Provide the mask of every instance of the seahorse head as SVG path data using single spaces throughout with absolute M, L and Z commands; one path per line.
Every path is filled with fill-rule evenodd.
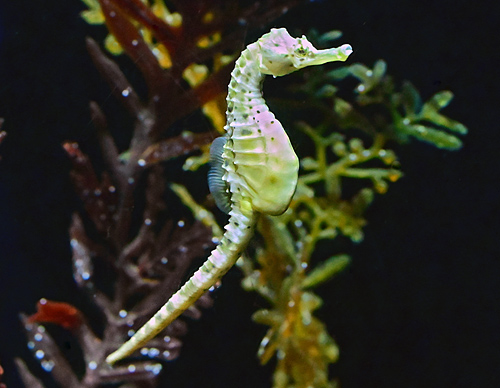
M 336 61 L 345 61 L 352 52 L 351 46 L 347 44 L 340 46 L 342 47 L 322 50 L 318 50 L 309 42 L 305 36 L 298 38 L 293 38 L 284 27 L 277 29 L 272 29 L 269 33 L 264 35 L 257 43 L 260 47 L 259 56 L 260 63 L 259 65 L 261 73 L 276 76 L 282 76 L 303 68 L 308 66 L 319 65 L 329 62 Z

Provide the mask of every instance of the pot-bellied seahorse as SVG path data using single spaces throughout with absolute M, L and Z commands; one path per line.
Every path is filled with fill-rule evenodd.
M 123 345 L 105 360 L 111 364 L 129 355 L 155 336 L 190 306 L 233 266 L 251 238 L 258 214 L 278 215 L 283 213 L 288 207 L 297 185 L 299 162 L 287 135 L 281 124 L 269 110 L 262 95 L 262 85 L 265 75 L 282 76 L 305 67 L 335 61 L 345 61 L 352 51 L 351 46 L 346 44 L 338 48 L 318 50 L 304 37 L 292 38 L 285 28 L 273 29 L 243 51 L 235 64 L 228 90 L 226 135 L 214 140 L 211 149 L 211 169 L 209 173 L 209 186 L 219 208 L 229 214 L 229 220 L 219 244 L 199 270 L 168 300 L 166 304 Z

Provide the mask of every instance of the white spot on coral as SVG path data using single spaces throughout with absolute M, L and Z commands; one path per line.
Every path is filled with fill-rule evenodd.
M 152 358 L 155 357 L 157 357 L 160 353 L 159 349 L 155 348 L 150 348 L 148 352 L 148 356 Z
M 41 362 L 41 365 L 44 370 L 48 372 L 51 372 L 55 365 L 54 361 L 50 360 L 45 360 Z
M 42 350 L 37 350 L 35 353 L 35 357 L 38 359 L 43 359 L 45 355 L 44 351 Z

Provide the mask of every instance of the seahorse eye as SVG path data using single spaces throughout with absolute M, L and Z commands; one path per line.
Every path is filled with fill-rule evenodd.
M 303 47 L 299 47 L 299 48 L 295 50 L 296 55 L 300 56 L 302 57 L 307 55 L 308 54 L 308 50 L 307 49 Z

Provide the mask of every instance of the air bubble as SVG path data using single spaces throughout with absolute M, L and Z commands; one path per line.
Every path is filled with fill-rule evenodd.
M 122 94 L 123 97 L 128 97 L 130 93 L 130 91 L 127 87 L 127 89 L 124 89 L 121 94 Z
M 35 357 L 39 359 L 43 359 L 45 355 L 44 351 L 42 350 L 37 350 L 35 353 Z
M 121 318 L 125 318 L 128 314 L 126 310 L 121 310 L 119 311 L 119 315 Z
M 157 357 L 160 353 L 159 349 L 155 348 L 150 348 L 148 352 L 148 356 L 152 358 L 155 357 Z
M 185 226 L 185 222 L 183 220 L 179 220 L 177 224 L 179 227 L 183 227 Z
M 137 163 L 138 163 L 139 166 L 144 167 L 146 165 L 146 161 L 143 159 L 139 159 Z
M 363 84 L 359 84 L 357 88 L 358 92 L 364 92 L 365 90 L 365 86 Z
M 152 369 L 153 374 L 157 375 L 161 372 L 162 368 L 162 365 L 160 364 L 155 364 Z
M 40 342 L 43 338 L 42 334 L 38 333 L 34 335 L 34 337 L 35 341 Z
M 51 372 L 55 365 L 54 361 L 50 360 L 47 361 L 45 360 L 41 362 L 41 366 L 45 371 L 50 372 Z
M 168 259 L 166 257 L 162 257 L 160 261 L 161 261 L 161 263 L 165 265 L 166 264 L 168 263 Z
M 90 361 L 88 364 L 89 369 L 94 370 L 97 368 L 97 362 L 95 361 Z
M 136 366 L 132 364 L 127 367 L 129 368 L 127 368 L 130 373 L 132 373 L 136 371 Z
M 29 341 L 27 344 L 28 349 L 32 350 L 33 349 L 35 348 L 35 343 L 33 341 Z

